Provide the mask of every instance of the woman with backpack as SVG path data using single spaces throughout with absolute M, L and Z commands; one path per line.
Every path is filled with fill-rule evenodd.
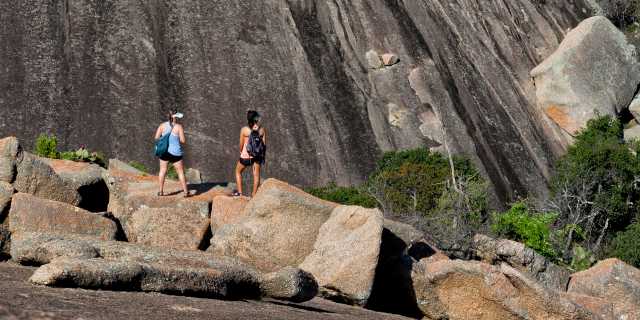
M 159 189 L 158 196 L 164 196 L 164 183 L 168 168 L 170 162 L 176 170 L 184 193 L 184 197 L 188 197 L 189 193 L 187 187 L 184 171 L 183 158 L 183 150 L 182 145 L 186 143 L 183 125 L 178 123 L 178 119 L 183 118 L 183 114 L 176 111 L 170 111 L 168 114 L 168 121 L 159 125 L 155 134 L 156 146 L 156 154 L 159 158 L 160 163 L 159 180 Z
M 249 110 L 247 116 L 248 125 L 242 128 L 240 132 L 239 146 L 240 156 L 236 166 L 235 174 L 236 178 L 237 190 L 232 193 L 233 197 L 242 195 L 242 172 L 248 167 L 253 167 L 253 185 L 252 196 L 255 196 L 260 183 L 260 172 L 261 166 L 265 164 L 266 144 L 266 129 L 260 125 L 260 115 L 257 111 Z

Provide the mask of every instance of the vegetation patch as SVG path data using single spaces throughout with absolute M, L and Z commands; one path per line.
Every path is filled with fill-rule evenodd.
M 58 151 L 58 138 L 54 135 L 41 134 L 36 140 L 34 153 L 39 156 L 54 159 L 60 159 L 81 162 L 87 162 L 97 164 L 106 169 L 106 162 L 103 153 L 89 150 L 83 145 L 79 149 L 71 151 Z

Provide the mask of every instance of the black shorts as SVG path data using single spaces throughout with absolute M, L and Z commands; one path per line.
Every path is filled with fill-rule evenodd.
M 243 165 L 244 166 L 252 166 L 253 164 L 258 163 L 259 165 L 263 165 L 265 162 L 265 161 L 264 157 L 256 157 L 248 159 L 239 158 L 239 163 Z
M 171 163 L 175 163 L 181 161 L 183 158 L 183 156 L 176 156 L 166 152 L 160 158 L 161 160 L 170 162 Z

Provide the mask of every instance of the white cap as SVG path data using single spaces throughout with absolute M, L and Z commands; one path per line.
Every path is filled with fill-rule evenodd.
M 184 114 L 180 112 L 178 112 L 172 115 L 172 116 L 176 118 L 179 118 L 180 119 L 184 117 Z

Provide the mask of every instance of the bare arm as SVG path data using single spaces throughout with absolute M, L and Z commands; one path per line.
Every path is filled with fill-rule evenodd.
M 186 140 L 183 127 L 181 125 L 178 129 L 179 139 L 181 144 L 185 144 L 186 142 Z
M 155 140 L 157 140 L 162 136 L 163 128 L 163 124 L 161 124 L 157 129 L 155 135 Z
M 261 128 L 261 134 L 263 142 L 265 146 L 267 145 L 266 130 L 267 129 Z
M 241 153 L 244 145 L 244 127 L 243 127 L 240 132 L 239 145 L 239 149 Z

